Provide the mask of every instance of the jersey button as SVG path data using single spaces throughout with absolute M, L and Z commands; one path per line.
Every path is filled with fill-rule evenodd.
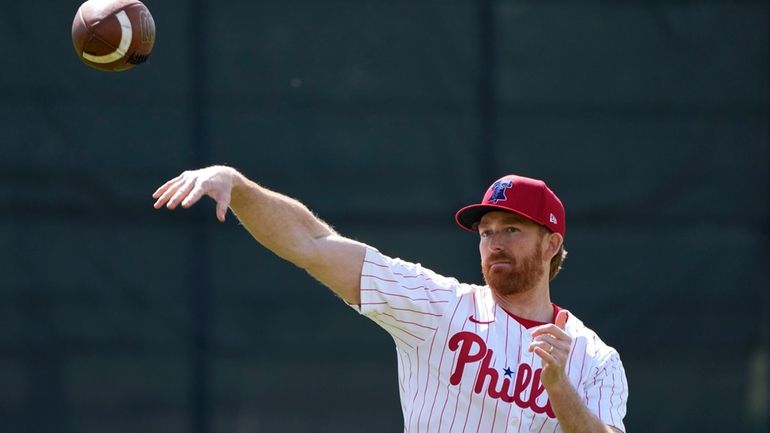
M 510 419 L 510 423 L 513 427 L 514 426 L 518 425 L 520 420 L 519 419 L 519 418 L 515 416 Z

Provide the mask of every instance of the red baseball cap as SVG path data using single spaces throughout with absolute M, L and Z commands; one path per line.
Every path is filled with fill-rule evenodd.
M 515 213 L 564 236 L 566 231 L 565 210 L 560 200 L 555 194 L 543 181 L 515 175 L 507 175 L 494 182 L 487 190 L 481 202 L 464 207 L 455 214 L 455 221 L 464 229 L 472 232 L 476 231 L 474 225 L 479 222 L 484 214 L 491 211 L 505 211 Z

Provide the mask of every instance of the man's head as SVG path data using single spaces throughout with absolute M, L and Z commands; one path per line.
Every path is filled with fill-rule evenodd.
M 487 284 L 501 294 L 506 295 L 525 292 L 544 282 L 554 259 L 563 255 L 563 239 L 561 235 L 553 232 L 517 214 L 504 211 L 490 211 L 483 215 L 476 227 L 480 237 L 479 248 L 481 260 L 482 273 Z
M 464 207 L 456 215 L 456 222 L 466 230 L 480 233 L 480 252 L 484 277 L 489 285 L 502 293 L 512 293 L 527 290 L 539 281 L 547 270 L 549 280 L 553 279 L 559 271 L 567 253 L 563 246 L 564 235 L 566 231 L 564 207 L 559 199 L 546 185 L 543 181 L 514 175 L 509 175 L 497 180 L 489 187 L 480 203 Z

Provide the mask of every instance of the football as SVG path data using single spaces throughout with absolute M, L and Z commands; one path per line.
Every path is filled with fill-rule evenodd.
M 147 61 L 152 51 L 155 40 L 155 23 L 149 9 L 139 0 L 88 0 L 80 6 L 74 18 L 71 33 L 75 51 L 84 63 L 98 70 L 115 72 L 127 70 Z

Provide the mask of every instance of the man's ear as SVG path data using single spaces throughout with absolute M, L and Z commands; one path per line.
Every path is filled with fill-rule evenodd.
M 549 232 L 544 238 L 543 240 L 546 244 L 543 249 L 543 253 L 548 261 L 550 261 L 560 249 L 563 244 L 563 238 L 561 234 L 553 232 Z

